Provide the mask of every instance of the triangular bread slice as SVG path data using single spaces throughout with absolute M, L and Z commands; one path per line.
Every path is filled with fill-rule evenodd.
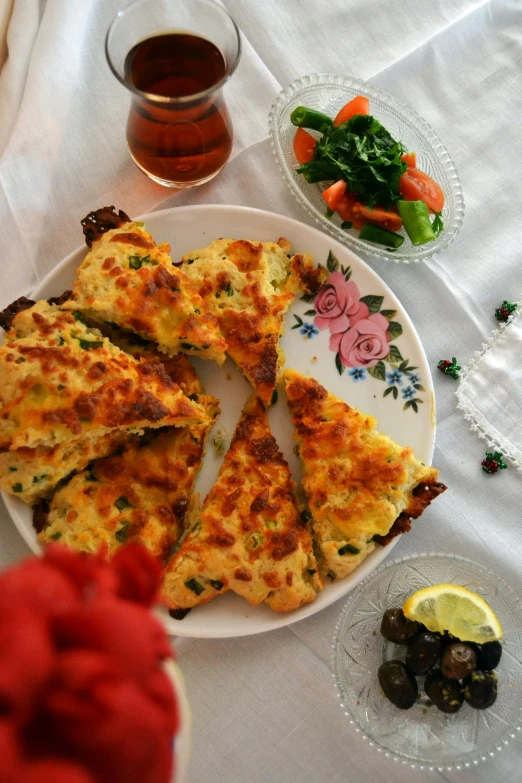
M 120 219 L 115 214 L 107 215 L 104 209 L 90 214 L 83 222 L 88 245 L 91 249 L 77 271 L 72 298 L 64 307 L 81 311 L 90 319 L 99 323 L 111 323 L 157 343 L 161 352 L 171 355 L 183 352 L 221 363 L 225 360 L 226 344 L 220 332 L 217 320 L 182 270 L 175 268 L 169 255 L 170 247 L 165 243 L 158 246 L 141 223 L 130 221 L 124 213 Z
M 31 505 L 43 499 L 49 498 L 58 483 L 73 473 L 83 470 L 91 461 L 105 457 L 125 445 L 133 436 L 129 431 L 121 430 L 94 438 L 71 438 L 61 442 L 52 447 L 41 446 L 33 448 L 23 447 L 13 451 L 0 452 L 0 488 Z M 199 381 L 189 358 L 183 354 L 172 357 L 160 356 L 152 344 L 145 344 L 141 338 L 110 328 L 110 341 L 142 362 L 161 362 L 171 380 L 179 386 L 187 397 L 203 405 L 208 412 L 204 399 L 200 399 L 201 389 Z
M 0 452 L 0 489 L 31 505 L 51 496 L 57 484 L 71 474 L 83 469 L 93 460 L 107 456 L 123 446 L 131 439 L 132 435 L 124 431 L 118 431 L 96 438 L 68 439 L 50 447 L 41 446 L 32 448 L 22 447 L 12 451 Z
M 289 611 L 313 600 L 323 585 L 313 551 L 311 534 L 305 522 L 300 517 L 289 468 L 271 433 L 265 409 L 261 401 L 252 394 L 246 404 L 215 484 L 205 499 L 199 520 L 188 532 L 179 549 L 166 567 L 161 598 L 171 609 L 186 609 L 206 602 L 231 589 L 255 606 L 265 601 L 275 611 Z
M 197 403 L 188 399 L 177 384 L 173 383 L 162 365 L 156 362 L 141 363 L 112 344 L 96 330 L 90 329 L 72 313 L 42 301 L 16 315 L 0 349 L 0 451 L 43 446 L 50 447 L 72 438 L 93 438 L 119 430 L 138 431 L 145 427 L 176 426 L 208 422 L 208 415 Z
M 218 401 L 213 396 L 201 394 L 200 385 L 186 356 L 180 363 L 190 365 L 181 368 L 187 383 L 198 394 L 199 402 L 208 414 L 207 423 L 190 425 L 183 428 L 164 428 L 158 431 L 150 430 L 142 437 L 135 436 L 117 453 L 91 463 L 88 469 L 72 477 L 66 485 L 56 490 L 38 537 L 44 543 L 58 540 L 71 548 L 92 553 L 102 547 L 110 553 L 127 541 L 137 540 L 146 545 L 153 554 L 163 560 L 169 556 L 186 527 L 191 525 L 198 508 L 198 498 L 194 491 L 195 480 L 201 466 L 207 436 L 219 412 Z M 35 521 L 41 525 L 42 517 L 38 516 Z
M 410 528 L 410 517 L 417 518 L 432 499 L 445 490 L 445 486 L 437 481 L 438 471 L 416 459 L 411 448 L 400 446 L 390 438 L 374 429 L 377 423 L 373 417 L 364 414 L 330 393 L 316 381 L 293 370 L 286 370 L 284 374 L 287 395 L 303 470 L 303 483 L 308 502 L 321 570 L 332 578 L 344 577 L 356 568 L 375 547 L 375 542 L 384 543 L 392 536 Z
M 285 315 L 297 292 L 315 293 L 321 286 L 327 274 L 326 270 L 315 266 L 311 256 L 298 254 L 291 256 L 289 243 L 282 237 L 278 243 L 247 240 L 219 239 L 204 248 L 185 254 L 181 268 L 195 285 L 202 298 L 218 319 L 223 336 L 227 344 L 227 353 L 243 373 L 265 405 L 270 405 L 284 360 L 280 340 L 284 327 Z

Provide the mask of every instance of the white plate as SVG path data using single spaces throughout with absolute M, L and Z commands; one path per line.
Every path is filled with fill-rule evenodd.
M 361 297 L 383 297 L 381 309 L 398 311 L 392 320 L 403 327 L 403 333 L 392 343 L 416 370 L 424 390 L 413 390 L 413 380 L 403 375 L 395 400 L 393 390 L 383 396 L 391 384 L 371 376 L 366 369 L 363 379 L 353 377 L 354 370 L 345 369 L 341 376 L 336 368 L 335 355 L 329 349 L 328 331 L 321 331 L 308 338 L 301 334 L 301 327 L 295 328 L 299 319 L 313 327 L 314 317 L 305 315 L 314 305 L 297 299 L 288 314 L 283 342 L 287 366 L 315 377 L 330 391 L 378 419 L 379 429 L 402 444 L 412 446 L 417 457 L 427 464 L 431 463 L 435 434 L 435 412 L 432 379 L 425 354 L 418 336 L 408 316 L 394 295 L 377 274 L 350 250 L 318 230 L 284 216 L 245 207 L 211 205 L 176 208 L 157 212 L 141 217 L 157 242 L 168 241 L 171 245 L 174 262 L 187 252 L 206 245 L 218 237 L 248 238 L 262 241 L 275 240 L 284 235 L 291 243 L 294 252 L 310 252 L 317 262 L 325 265 L 331 252 L 345 269 L 351 266 L 352 280 L 359 288 Z M 356 571 L 343 580 L 328 584 L 314 602 L 288 614 L 277 614 L 265 605 L 254 607 L 230 592 L 192 610 L 181 622 L 161 613 L 169 632 L 181 636 L 217 638 L 239 636 L 263 632 L 285 626 L 318 612 L 346 594 L 381 563 L 396 543 L 396 539 L 385 548 L 378 547 Z M 195 359 L 195 365 L 206 390 L 220 398 L 222 414 L 214 430 L 223 430 L 227 448 L 242 408 L 251 389 L 229 359 L 221 368 L 213 363 Z M 280 388 L 278 402 L 270 411 L 270 421 L 274 435 L 289 464 L 296 482 L 300 480 L 299 462 L 293 451 L 292 428 L 284 394 Z M 86 247 L 81 247 L 61 262 L 33 292 L 33 298 L 39 299 L 57 295 L 72 285 L 76 268 L 85 257 Z M 39 546 L 32 525 L 32 511 L 19 500 L 3 493 L 4 500 L 15 525 L 34 552 L 39 552 Z M 215 481 L 222 459 L 216 455 L 211 435 L 204 464 L 197 481 L 198 490 L 203 498 Z M 403 391 L 409 387 L 420 402 L 404 410 Z M 387 377 L 394 369 L 386 362 Z

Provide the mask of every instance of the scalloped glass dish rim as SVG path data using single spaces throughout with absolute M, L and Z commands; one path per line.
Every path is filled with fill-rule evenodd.
M 442 772 L 474 768 L 482 761 L 491 760 L 507 746 L 511 740 L 522 735 L 522 704 L 520 705 L 516 723 L 507 729 L 501 744 L 494 745 L 492 749 L 479 751 L 465 760 L 445 761 L 439 764 L 429 761 L 423 761 L 399 751 L 391 751 L 380 745 L 379 741 L 369 736 L 351 711 L 343 692 L 337 670 L 336 653 L 342 626 L 351 601 L 372 581 L 385 571 L 409 562 L 429 558 L 439 558 L 445 560 L 454 560 L 464 565 L 475 567 L 497 582 L 499 586 L 509 594 L 514 602 L 520 604 L 520 600 L 515 591 L 503 578 L 489 568 L 469 558 L 445 552 L 426 551 L 408 555 L 383 563 L 361 581 L 347 597 L 336 624 L 332 646 L 332 676 L 341 708 L 355 730 L 372 748 L 386 757 L 414 769 Z
M 464 218 L 465 204 L 459 177 L 453 161 L 446 148 L 430 125 L 412 108 L 397 98 L 363 80 L 338 74 L 318 73 L 298 78 L 280 92 L 270 111 L 269 118 L 269 131 L 273 153 L 286 182 L 293 194 L 311 216 L 320 224 L 322 229 L 354 251 L 396 263 L 410 263 L 425 260 L 443 251 L 453 242 L 461 227 Z M 292 101 L 307 87 L 320 85 L 322 83 L 364 91 L 369 98 L 373 97 L 393 106 L 403 114 L 408 115 L 428 141 L 431 148 L 445 169 L 452 183 L 451 196 L 455 206 L 455 215 L 451 226 L 447 226 L 440 238 L 431 243 L 415 248 L 410 243 L 407 255 L 399 249 L 392 253 L 374 244 L 362 240 L 342 230 L 320 213 L 304 193 L 289 169 L 282 150 L 279 129 L 279 118 L 284 108 Z

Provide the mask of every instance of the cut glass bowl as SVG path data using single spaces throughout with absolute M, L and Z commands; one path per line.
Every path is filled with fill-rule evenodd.
M 336 630 L 334 645 L 334 677 L 343 710 L 357 731 L 376 749 L 398 762 L 425 769 L 463 769 L 472 767 L 493 756 L 521 733 L 522 715 L 522 608 L 518 594 L 502 579 L 481 565 L 455 555 L 429 553 L 410 556 L 381 567 L 364 580 L 350 595 L 343 609 Z M 403 660 L 406 647 L 389 642 L 379 633 L 382 616 L 387 608 L 401 607 L 406 599 L 416 590 L 440 583 L 453 583 L 462 585 L 482 596 L 490 605 L 502 624 L 504 633 L 502 658 L 496 670 L 499 678 L 497 700 L 489 709 L 475 710 L 465 703 L 456 714 L 445 714 L 430 705 L 422 688 L 423 678 L 418 678 L 420 698 L 410 710 L 401 710 L 385 698 L 378 682 L 378 668 L 384 661 L 396 658 Z
M 455 237 L 461 226 L 464 214 L 464 200 L 457 172 L 449 154 L 431 127 L 416 112 L 393 96 L 361 80 L 335 74 L 315 74 L 298 79 L 280 93 L 270 113 L 269 128 L 273 151 L 286 181 L 296 198 L 327 232 L 356 252 L 396 262 L 410 263 L 426 259 L 445 250 Z M 402 141 L 408 150 L 417 153 L 417 167 L 437 181 L 445 194 L 445 205 L 442 213 L 445 229 L 436 240 L 418 247 L 413 246 L 404 231 L 405 241 L 395 252 L 382 246 L 359 239 L 358 231 L 341 229 L 341 220 L 336 213 L 330 221 L 325 216 L 326 205 L 320 193 L 326 185 L 307 183 L 304 177 L 296 172 L 297 164 L 293 151 L 293 140 L 296 129 L 291 123 L 290 114 L 298 106 L 303 105 L 334 117 L 342 106 L 358 94 L 364 95 L 370 99 L 370 111 L 389 131 L 395 139 Z

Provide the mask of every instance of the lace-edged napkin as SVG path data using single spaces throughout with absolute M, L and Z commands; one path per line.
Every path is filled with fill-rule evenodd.
M 522 471 L 522 299 L 512 317 L 496 330 L 491 337 L 473 357 L 461 374 L 461 379 L 456 394 L 458 402 L 457 407 L 463 411 L 465 419 L 471 423 L 471 428 L 487 441 L 489 450 L 499 450 Z

